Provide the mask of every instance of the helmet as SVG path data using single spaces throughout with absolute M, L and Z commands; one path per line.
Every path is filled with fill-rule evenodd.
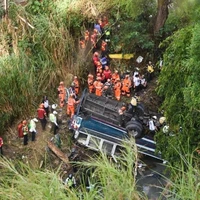
M 165 122 L 166 122 L 166 118 L 164 117 L 160 117 L 159 122 L 161 125 Z
M 115 73 L 118 73 L 118 70 L 115 70 Z
M 117 77 L 116 81 L 120 81 L 119 77 L 118 79 Z
M 52 109 L 56 109 L 58 105 L 57 104 L 53 104 L 52 107 Z
M 74 76 L 74 79 L 77 79 L 77 76 Z
M 112 79 L 107 79 L 107 82 L 110 82 L 111 80 Z
M 152 116 L 152 119 L 157 120 L 157 116 Z
M 72 177 L 72 173 L 71 175 L 70 173 L 68 177 L 71 179 Z
M 62 81 L 61 80 L 60 85 L 64 85 L 64 82 Z
M 93 33 L 98 33 L 98 30 L 96 29 L 92 30 L 95 32 Z
M 96 79 L 98 80 L 96 81 L 101 81 L 101 77 L 98 76 Z
M 58 113 L 55 111 L 53 111 L 53 114 L 56 115 Z
M 33 120 L 34 122 L 38 122 L 38 119 L 34 118 Z

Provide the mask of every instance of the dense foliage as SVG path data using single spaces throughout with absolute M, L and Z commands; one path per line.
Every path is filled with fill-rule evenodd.
M 162 44 L 168 46 L 164 54 L 164 67 L 159 77 L 159 81 L 158 94 L 162 96 L 164 101 L 162 107 L 165 111 L 166 116 L 170 125 L 170 131 L 174 132 L 175 136 L 173 137 L 167 137 L 161 133 L 158 137 L 157 137 L 164 156 L 169 160 L 175 162 L 178 155 L 175 148 L 181 153 L 188 148 L 190 153 L 199 147 L 200 135 L 200 122 L 199 124 L 200 117 L 199 113 L 200 105 L 198 88 L 200 87 L 199 76 L 199 66 L 198 68 L 200 45 L 199 41 L 200 37 L 199 34 L 200 26 L 197 22 L 194 26 L 193 21 L 197 16 L 199 12 L 198 7 L 194 13 L 193 11 L 193 20 L 190 16 L 190 24 L 179 30 L 171 37 L 170 37 Z M 165 144 L 164 148 L 163 142 Z

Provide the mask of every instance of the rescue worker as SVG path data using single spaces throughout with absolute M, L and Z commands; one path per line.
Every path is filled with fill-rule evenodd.
M 39 108 L 37 110 L 38 119 L 40 120 L 41 124 L 43 130 L 45 130 L 47 121 L 46 120 L 46 111 L 44 109 L 44 104 L 40 104 Z
M 124 102 L 121 107 L 118 111 L 119 117 L 118 115 L 119 126 L 124 126 L 124 114 L 126 110 L 126 105 Z
M 115 82 L 118 78 L 120 81 L 120 76 L 118 70 L 114 70 L 116 71 L 112 74 L 112 83 L 115 84 Z
M 102 91 L 103 83 L 101 82 L 101 78 L 99 77 L 98 76 L 95 82 L 94 81 L 95 94 L 98 96 L 102 96 Z
M 89 40 L 89 36 L 90 34 L 88 30 L 86 30 L 84 34 L 85 41 L 88 42 Z
M 32 141 L 35 141 L 35 137 L 37 132 L 36 129 L 36 122 L 37 122 L 39 121 L 35 118 L 33 119 L 31 119 L 29 125 L 29 132 L 31 133 L 32 137 Z
M 121 89 L 122 85 L 119 78 L 117 78 L 115 83 L 114 86 L 114 90 L 115 98 L 119 101 L 121 97 Z
M 109 60 L 107 55 L 106 55 L 102 56 L 102 58 L 100 60 L 100 61 L 102 65 L 102 69 L 104 70 L 106 65 L 109 66 Z
M 76 95 L 80 94 L 79 93 L 80 85 L 78 79 L 78 77 L 76 76 L 74 76 L 74 80 L 73 80 L 75 92 Z
M 79 42 L 80 46 L 81 49 L 85 49 L 86 46 L 84 38 L 81 38 Z
M 153 77 L 154 68 L 151 61 L 149 61 L 147 68 L 147 82 L 151 81 Z
M 18 133 L 18 137 L 21 138 L 23 137 L 23 133 L 22 129 L 23 125 L 23 121 L 22 121 L 18 124 L 17 129 Z
M 142 76 L 141 74 L 140 79 L 141 85 L 141 89 L 145 89 L 147 86 L 147 82 L 143 74 Z
M 102 73 L 103 71 L 101 63 L 98 61 L 96 65 L 96 75 L 98 73 Z
M 49 104 L 48 97 L 46 96 L 44 96 L 42 102 L 44 104 L 44 108 L 46 112 L 46 115 L 48 118 L 49 114 Z
M 106 42 L 103 40 L 101 44 L 101 50 L 103 55 L 106 55 L 107 53 L 107 42 Z
M 79 101 L 76 101 L 74 95 L 72 94 L 71 93 L 69 99 L 68 97 L 67 110 L 67 115 L 71 116 L 69 117 L 72 118 L 75 112 L 75 105 L 79 103 Z
M 152 136 L 154 136 L 156 131 L 157 131 L 157 126 L 156 128 L 155 121 L 153 120 L 157 120 L 157 117 L 155 116 L 152 117 L 151 116 L 148 122 L 149 131 Z
M 25 119 L 23 122 L 22 132 L 23 130 L 24 141 L 24 145 L 27 145 L 28 143 L 28 133 L 29 129 L 28 131 L 27 121 Z
M 139 74 L 136 74 L 134 80 L 133 84 L 135 85 L 133 85 L 134 89 L 135 92 L 139 92 L 141 87 L 141 82 L 139 76 Z
M 95 29 L 94 28 L 93 33 L 91 36 L 91 41 L 93 48 L 93 52 L 95 52 L 97 47 L 97 43 L 98 31 L 99 30 Z
M 87 79 L 88 85 L 89 93 L 94 93 L 94 84 L 93 86 L 94 82 L 94 76 L 90 73 L 88 76 L 88 81 Z
M 100 60 L 99 57 L 99 53 L 97 52 L 96 51 L 93 55 L 92 61 L 93 60 L 94 68 L 95 74 L 97 70 L 97 64 Z
M 1 136 L 0 139 L 0 155 L 3 156 L 3 140 Z
M 64 105 L 65 104 L 66 90 L 64 86 L 64 82 L 62 81 L 61 80 L 59 87 L 58 88 L 58 92 L 60 103 L 60 104 L 61 109 Z
M 102 90 L 103 92 L 102 91 L 103 96 L 107 97 L 108 98 L 112 98 L 112 84 L 110 79 L 107 79 L 107 81 L 103 86 Z
M 122 92 L 122 95 L 127 95 L 125 96 L 130 97 L 130 91 L 131 85 L 132 87 L 131 81 L 128 74 L 126 76 L 125 74 L 125 79 L 123 79 L 122 84 L 122 90 L 121 88 Z
M 105 81 L 107 81 L 107 79 L 111 79 L 112 78 L 112 74 L 111 71 L 108 66 L 105 66 L 105 71 L 104 69 L 103 73 L 105 77 Z
M 69 174 L 69 175 L 66 179 L 64 183 L 69 189 L 71 189 L 76 187 L 76 182 L 75 177 L 71 174 Z
M 52 112 L 54 113 L 50 113 L 49 117 L 51 124 L 51 128 L 50 132 L 53 132 L 54 134 L 55 135 L 57 131 L 58 127 L 59 129 L 56 116 L 58 113 L 55 111 Z

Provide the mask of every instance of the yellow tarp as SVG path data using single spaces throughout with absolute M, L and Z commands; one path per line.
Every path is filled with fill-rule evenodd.
M 109 54 L 109 57 L 113 59 L 130 59 L 134 57 L 134 54 Z

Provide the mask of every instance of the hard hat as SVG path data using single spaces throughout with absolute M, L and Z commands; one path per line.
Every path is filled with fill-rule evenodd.
M 153 119 L 157 120 L 157 116 L 152 116 L 152 120 Z
M 101 77 L 98 76 L 96 79 L 99 81 L 101 81 Z
M 74 79 L 77 79 L 77 76 L 74 76 Z
M 38 122 L 38 119 L 34 118 L 33 120 L 34 122 Z
M 97 66 L 101 66 L 101 62 L 97 62 Z
M 57 104 L 53 104 L 52 107 L 52 109 L 56 109 L 58 105 Z
M 107 79 L 107 82 L 110 82 L 111 80 L 112 79 Z
M 165 122 L 166 122 L 166 118 L 164 117 L 160 117 L 159 122 L 161 125 Z
M 118 73 L 118 70 L 115 70 L 115 73 Z
M 59 114 L 55 111 L 53 111 L 53 113 L 54 115 Z
M 92 30 L 96 33 L 98 33 L 98 30 L 96 29 Z
M 75 83 L 73 81 L 71 84 L 71 87 L 74 87 L 75 85 Z
M 116 81 L 120 81 L 119 77 L 118 79 L 117 77 Z
M 24 120 L 22 121 L 23 125 L 26 125 L 28 123 L 26 122 L 28 121 Z
M 137 106 L 137 99 L 134 97 L 132 97 L 130 104 L 133 106 Z
M 62 81 L 61 80 L 60 85 L 64 85 L 64 82 Z

